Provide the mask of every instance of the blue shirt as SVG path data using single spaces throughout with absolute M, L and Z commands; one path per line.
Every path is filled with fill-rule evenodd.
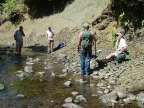
M 22 31 L 18 30 L 17 30 L 14 35 L 15 36 L 15 40 L 18 41 L 23 41 L 23 39 L 24 33 Z

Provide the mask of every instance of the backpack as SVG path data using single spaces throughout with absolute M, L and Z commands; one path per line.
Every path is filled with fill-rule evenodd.
M 90 43 L 91 39 L 90 41 L 91 37 L 91 32 L 89 31 L 84 31 L 82 35 L 82 48 L 86 50 L 90 49 L 91 45 L 91 41 Z

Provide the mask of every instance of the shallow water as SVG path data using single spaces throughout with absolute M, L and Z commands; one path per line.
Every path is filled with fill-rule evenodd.
M 95 96 L 91 96 L 92 94 L 96 94 L 96 88 L 95 88 L 91 86 L 91 82 L 86 84 L 82 84 L 76 83 L 73 78 L 72 80 L 71 75 L 69 75 L 65 78 L 59 78 L 58 75 L 62 73 L 62 69 L 65 67 L 61 61 L 57 61 L 54 57 L 50 56 L 49 56 L 45 53 L 26 52 L 28 53 L 24 53 L 22 57 L 16 57 L 13 53 L 2 55 L 1 54 L 0 65 L 0 82 L 4 84 L 6 88 L 2 91 L 0 91 L 0 108 L 61 108 L 65 98 L 70 97 L 72 97 L 71 91 L 76 91 L 78 92 L 86 98 L 88 102 L 80 105 L 84 107 L 82 108 L 108 108 L 101 103 L 97 95 Z M 26 60 L 29 56 L 30 57 L 34 59 L 38 58 L 41 60 L 33 64 L 33 72 L 26 77 L 22 79 L 21 79 L 16 76 L 17 72 L 18 71 L 22 70 L 23 71 L 26 64 Z M 68 80 L 71 79 L 72 81 L 73 83 L 72 87 L 68 88 L 65 88 L 63 84 L 64 84 L 64 82 Z M 46 64 L 49 68 L 48 71 L 42 76 L 41 77 L 37 75 L 38 72 L 42 72 L 46 70 L 44 68 Z M 139 108 L 134 105 L 126 105 L 128 106 L 126 106 L 122 107 L 118 106 L 114 108 Z M 54 77 L 50 77 L 50 72 L 54 72 L 56 76 Z M 17 96 L 21 94 L 24 96 Z

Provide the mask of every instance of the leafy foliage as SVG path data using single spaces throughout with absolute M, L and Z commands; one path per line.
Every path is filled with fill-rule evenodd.
M 16 10 L 16 0 L 6 0 L 6 2 L 2 4 L 2 10 L 3 8 L 2 13 L 2 14 L 7 17 L 14 11 Z
M 18 0 L 2 0 L 0 3 L 0 8 L 1 16 L 3 17 L 0 17 L 4 19 L 8 19 L 13 23 L 17 23 L 21 21 L 23 17 L 23 13 L 27 11 L 27 9 L 25 5 L 24 4 L 20 4 L 16 1 Z
M 120 25 L 124 27 L 127 27 L 129 23 L 133 23 L 131 24 L 136 28 L 140 27 L 142 26 L 142 22 L 144 18 L 143 14 L 144 12 L 144 1 L 142 0 L 111 0 L 112 2 L 111 8 L 114 14 L 114 15 L 119 22 Z

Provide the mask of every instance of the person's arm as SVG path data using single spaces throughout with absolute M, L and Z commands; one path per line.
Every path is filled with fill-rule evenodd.
M 91 32 L 92 36 L 91 34 L 92 38 L 92 41 L 93 45 L 96 44 L 97 39 L 96 39 L 95 35 L 96 37 L 96 32 Z
M 25 34 L 23 30 L 22 31 L 22 35 L 25 36 Z
M 16 31 L 14 34 L 14 38 L 16 41 Z
M 82 31 L 79 35 L 78 44 L 77 48 L 78 52 L 80 51 L 82 39 Z

